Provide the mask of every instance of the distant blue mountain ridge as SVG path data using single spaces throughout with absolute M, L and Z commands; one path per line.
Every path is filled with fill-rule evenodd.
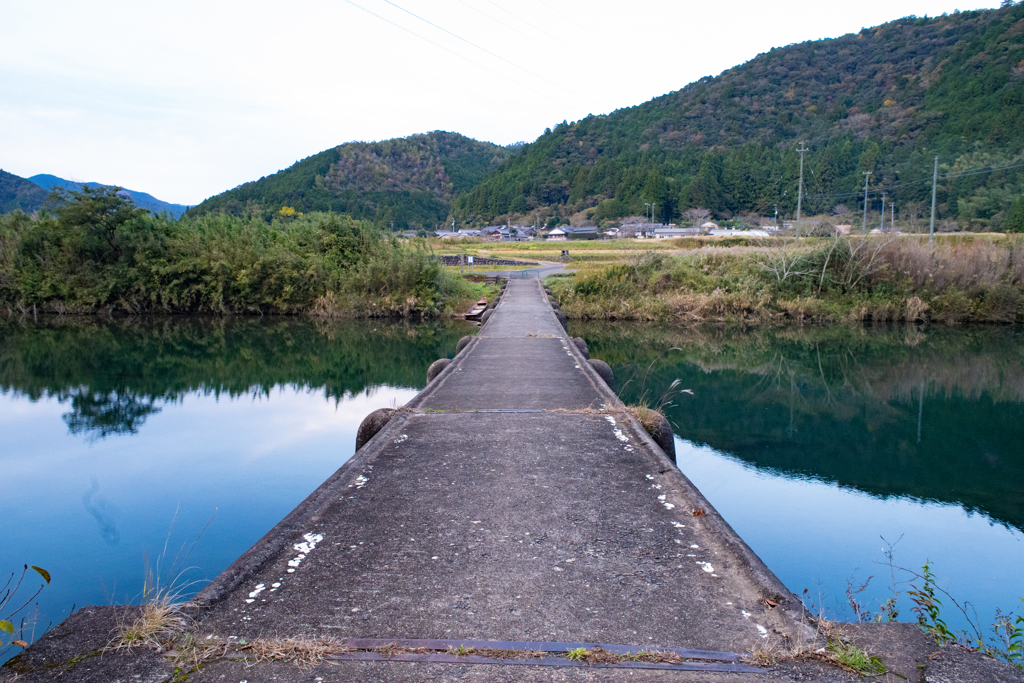
M 177 220 L 189 207 L 185 205 L 168 203 L 158 199 L 147 193 L 124 188 L 123 193 L 130 197 L 137 206 L 157 214 L 168 212 Z M 79 182 L 67 180 L 50 174 L 38 174 L 28 178 L 28 180 L 48 191 L 58 188 L 78 191 L 85 186 L 93 188 L 104 187 L 104 184 L 92 182 Z

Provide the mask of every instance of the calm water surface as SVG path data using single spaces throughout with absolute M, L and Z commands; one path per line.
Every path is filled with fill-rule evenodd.
M 824 327 L 746 330 L 601 324 L 571 326 L 570 332 L 587 338 L 592 356 L 606 359 L 613 366 L 624 401 L 660 402 L 674 380 L 694 393 L 671 396 L 666 413 L 676 428 L 677 465 L 789 588 L 840 619 L 856 620 L 846 596 L 847 586 L 871 582 L 855 599 L 873 612 L 895 591 L 884 551 L 893 543 L 893 564 L 918 571 L 929 560 L 940 586 L 978 615 L 987 632 L 996 610 L 1024 612 L 1024 430 L 1024 332 L 1005 328 Z M 905 594 L 910 574 L 895 571 L 900 621 L 916 620 Z M 956 629 L 969 627 L 945 597 L 947 622 Z
M 152 322 L 55 322 L 24 326 L 0 322 L 0 569 L 8 574 L 27 563 L 48 568 L 54 580 L 40 595 L 39 626 L 62 619 L 73 605 L 123 603 L 141 594 L 147 561 L 163 575 L 189 567 L 178 583 L 193 593 L 230 564 L 352 455 L 357 424 L 375 408 L 404 403 L 422 388 L 429 363 L 453 352 L 458 338 L 474 329 L 461 323 L 317 323 L 299 320 L 175 320 Z M 974 605 L 987 624 L 997 607 L 1020 610 L 1024 588 L 1024 334 L 1009 329 L 821 328 L 761 330 L 689 329 L 629 324 L 574 325 L 570 332 L 587 338 L 592 353 L 613 365 L 624 400 L 657 402 L 675 378 L 694 394 L 677 396 L 666 411 L 676 426 L 678 464 L 787 586 L 841 617 L 852 618 L 844 593 L 848 581 L 875 577 L 858 599 L 871 610 L 892 591 L 881 537 L 895 544 L 895 563 L 916 569 L 930 559 L 943 588 Z M 900 619 L 914 619 L 904 598 Z
M 439 357 L 452 354 L 458 339 L 475 328 L 465 323 L 402 324 L 370 322 L 336 324 L 289 320 L 175 320 L 103 324 L 95 321 L 0 327 L 0 544 L 0 571 L 8 575 L 26 563 L 48 569 L 53 579 L 39 597 L 39 628 L 63 619 L 73 605 L 122 603 L 139 599 L 148 563 L 163 578 L 188 568 L 178 583 L 187 595 L 201 589 L 352 456 L 357 426 L 371 410 L 405 403 L 424 386 L 427 367 Z

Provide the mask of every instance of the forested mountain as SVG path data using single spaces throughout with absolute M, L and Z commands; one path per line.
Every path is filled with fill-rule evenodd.
M 982 167 L 1011 165 L 1024 155 L 1024 3 L 993 10 L 965 12 L 933 18 L 905 18 L 835 39 L 812 41 L 771 50 L 714 78 L 709 77 L 635 107 L 556 126 L 508 160 L 495 175 L 455 200 L 453 211 L 460 221 L 486 223 L 507 214 L 575 216 L 599 220 L 644 213 L 644 202 L 656 202 L 656 220 L 677 220 L 686 208 L 703 207 L 725 217 L 746 211 L 768 216 L 777 202 L 780 216 L 795 213 L 799 166 L 798 143 L 806 140 L 804 213 L 821 212 L 839 203 L 859 214 L 865 171 L 870 171 L 876 212 L 881 188 L 887 189 L 899 212 L 924 213 L 930 204 L 933 157 L 940 156 L 940 175 Z M 1024 190 L 1024 167 L 1006 171 L 944 179 L 939 186 L 939 217 L 959 220 L 965 226 L 998 228 L 1012 199 Z
M 7 172 L 0 170 L 0 213 L 8 213 L 15 210 L 19 210 L 31 214 L 38 210 L 45 203 L 48 192 L 29 180 Z
M 168 212 L 175 218 L 179 217 L 189 208 L 185 205 L 169 203 L 158 199 L 147 193 L 123 188 L 122 194 L 130 197 L 137 207 L 151 211 L 156 214 Z M 78 191 L 87 186 L 93 188 L 106 187 L 102 184 L 93 182 L 80 182 L 67 180 L 50 174 L 39 174 L 32 176 L 28 179 L 48 192 L 56 188 Z
M 224 211 L 237 215 L 256 213 L 268 218 L 286 207 L 300 212 L 335 211 L 387 225 L 394 221 L 395 228 L 427 227 L 446 222 L 452 198 L 476 185 L 508 158 L 509 149 L 452 133 L 437 131 L 431 133 L 372 143 L 352 142 L 330 149 L 297 162 L 287 169 L 212 197 L 191 210 L 190 214 Z

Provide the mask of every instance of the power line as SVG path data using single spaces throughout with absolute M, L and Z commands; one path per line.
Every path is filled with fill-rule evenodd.
M 579 51 L 573 50 L 570 54 L 556 49 L 552 45 L 560 45 L 562 42 L 508 10 L 489 0 L 485 0 L 519 21 L 551 37 L 552 41 L 541 41 L 525 32 L 524 32 L 470 4 L 464 0 L 457 1 L 503 27 L 520 35 L 547 50 L 562 57 L 571 59 L 584 66 L 584 61 L 578 58 Z M 615 78 L 616 82 L 621 86 L 634 87 L 630 84 Z M 594 62 L 608 69 L 613 69 L 599 60 L 592 58 Z
M 614 46 L 616 44 L 598 35 L 593 31 L 571 17 L 563 13 L 542 0 L 535 0 L 541 5 L 575 25 L 591 35 L 597 40 L 610 46 Z M 606 69 L 614 71 L 619 68 L 608 64 L 595 57 L 591 56 L 592 60 Z M 496 4 L 491 0 L 486 0 L 492 4 Z M 622 80 L 617 82 L 623 84 Z
M 592 104 L 598 104 L 584 96 L 565 88 L 560 84 L 530 70 L 464 38 L 402 7 L 391 0 L 382 0 L 386 3 L 443 32 L 489 55 L 525 72 L 552 85 L 558 87 L 575 96 Z
M 571 106 L 551 96 L 536 89 L 521 83 L 505 75 L 454 51 L 393 21 L 382 16 L 358 4 L 352 0 L 344 0 L 349 4 L 367 13 L 376 18 L 418 38 L 454 56 L 523 88 L 562 106 L 569 107 Z
M 950 173 L 937 176 L 940 178 L 955 178 L 981 174 L 1022 167 L 1024 167 L 1024 163 L 1009 166 L 997 167 L 992 167 L 974 170 L 969 170 L 960 172 Z

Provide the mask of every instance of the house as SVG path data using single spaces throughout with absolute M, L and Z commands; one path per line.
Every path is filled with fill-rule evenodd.
M 656 228 L 653 235 L 654 239 L 672 239 L 676 238 L 697 236 L 700 231 L 696 228 L 680 228 L 674 225 Z
M 563 230 L 557 227 L 548 232 L 546 237 L 547 241 L 567 241 L 568 237 L 567 233 Z
M 595 227 L 574 227 L 566 226 L 565 230 L 569 239 L 584 240 L 598 239 L 598 229 Z
M 710 231 L 711 230 L 715 230 L 719 228 L 719 225 L 711 221 L 703 223 L 700 227 L 704 230 Z

